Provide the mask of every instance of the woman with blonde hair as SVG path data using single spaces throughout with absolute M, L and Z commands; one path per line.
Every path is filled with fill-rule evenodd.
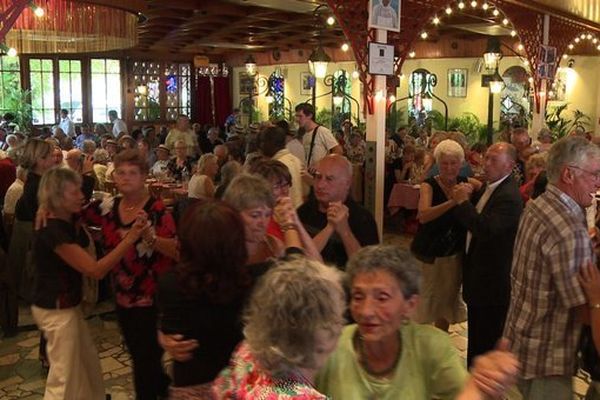
M 188 197 L 198 199 L 214 197 L 215 188 L 214 181 L 219 170 L 218 159 L 213 153 L 202 154 L 197 163 L 196 171 L 189 182 L 188 189 Z
M 66 168 L 54 168 L 45 173 L 40 182 L 38 196 L 40 205 L 48 213 L 45 225 L 36 234 L 33 248 L 36 280 L 33 289 L 32 315 L 47 341 L 47 351 L 50 367 L 46 383 L 44 400 L 79 399 L 101 400 L 105 398 L 103 380 L 97 351 L 81 312 L 82 290 L 82 274 L 98 279 L 107 274 L 137 240 L 147 225 L 146 213 L 138 214 L 135 221 L 119 245 L 97 262 L 85 249 L 90 244 L 90 237 L 75 220 L 74 216 L 79 213 L 84 202 L 81 177 L 74 171 Z

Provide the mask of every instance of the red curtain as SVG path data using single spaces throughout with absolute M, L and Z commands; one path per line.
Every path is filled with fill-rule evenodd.
M 214 91 L 211 88 L 210 77 L 199 77 L 197 84 L 197 119 L 200 124 L 215 124 L 219 126 L 223 126 L 227 117 L 232 112 L 232 102 L 230 90 L 230 77 L 213 77 Z
M 214 80 L 214 96 L 215 114 L 216 122 L 219 126 L 223 126 L 227 117 L 231 114 L 232 110 L 232 102 L 230 86 L 230 77 L 216 77 Z
M 212 112 L 211 89 L 210 78 L 206 77 L 200 76 L 197 82 L 197 112 L 196 114 L 197 118 L 197 122 L 204 124 L 213 124 L 212 117 Z

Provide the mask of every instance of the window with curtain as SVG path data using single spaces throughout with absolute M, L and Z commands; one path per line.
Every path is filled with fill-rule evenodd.
M 59 93 L 60 109 L 65 109 L 69 111 L 69 115 L 72 121 L 76 123 L 81 123 L 83 120 L 82 90 L 81 60 L 58 60 L 59 70 Z
M 33 59 L 29 59 L 30 67 L 31 96 L 32 112 L 32 123 L 35 125 L 48 125 L 56 123 L 56 112 L 54 98 L 54 67 L 52 59 Z
M 182 114 L 190 116 L 191 110 L 190 96 L 191 88 L 191 64 L 169 64 L 165 70 L 166 111 L 166 120 L 176 120 L 178 115 Z
M 137 61 L 133 63 L 133 80 L 135 88 L 134 105 L 134 121 L 152 121 L 159 120 L 161 116 L 160 91 L 161 74 L 160 63 L 141 61 Z
M 19 108 L 20 96 L 20 63 L 18 57 L 0 56 L 0 114 L 10 111 L 15 111 Z
M 91 88 L 92 110 L 92 117 L 93 123 L 104 123 L 109 122 L 108 115 L 108 111 L 112 110 L 116 110 L 121 118 L 122 102 L 121 71 L 120 60 L 116 59 L 91 59 Z

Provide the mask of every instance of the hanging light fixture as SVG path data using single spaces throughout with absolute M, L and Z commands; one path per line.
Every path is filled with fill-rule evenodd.
M 245 66 L 246 72 L 249 76 L 253 76 L 256 75 L 257 71 L 257 65 L 255 60 L 252 55 L 249 55 L 246 60 L 245 62 Z
M 483 56 L 486 69 L 491 70 L 497 69 L 498 64 L 501 59 L 503 55 L 500 46 L 500 41 L 495 37 L 490 37 L 488 40 L 486 51 Z
M 496 94 L 500 93 L 503 89 L 505 85 L 503 78 L 499 75 L 498 68 L 496 67 L 495 71 L 490 80 L 489 83 L 490 92 L 494 94 Z
M 320 79 L 324 78 L 327 74 L 328 63 L 332 60 L 331 59 L 324 50 L 320 44 L 313 52 L 310 56 L 308 61 L 310 73 L 316 78 Z

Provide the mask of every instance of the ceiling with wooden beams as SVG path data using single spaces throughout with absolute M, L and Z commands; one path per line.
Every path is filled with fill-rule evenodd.
M 139 41 L 138 50 L 232 56 L 254 52 L 268 52 L 315 48 L 320 42 L 324 47 L 337 48 L 346 41 L 339 25 L 328 26 L 324 20 L 331 15 L 325 5 L 316 16 L 314 11 L 317 6 L 327 4 L 324 0 L 146 0 L 143 13 L 147 20 L 139 25 Z M 502 25 L 502 16 L 492 16 L 491 10 L 467 9 L 457 10 L 450 16 L 440 15 L 442 21 L 439 26 L 429 26 L 427 42 L 434 43 L 441 37 L 467 41 L 480 39 L 486 36 L 502 36 L 509 42 L 516 41 L 510 35 L 512 27 Z M 542 1 L 526 0 L 522 3 L 537 5 L 544 3 L 564 12 L 572 12 L 581 17 L 592 17 L 599 13 L 600 0 L 548 0 Z M 577 53 L 587 53 L 587 48 L 580 46 Z M 584 5 L 588 3 L 596 5 L 591 8 Z

